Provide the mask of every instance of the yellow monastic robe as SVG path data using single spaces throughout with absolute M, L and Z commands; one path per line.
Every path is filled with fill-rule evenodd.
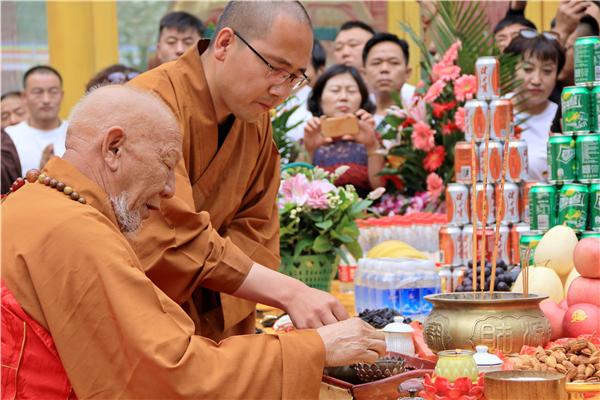
M 45 167 L 47 175 L 66 183 L 86 198 L 88 203 L 80 204 L 54 189 L 39 183 L 28 183 L 2 202 L 2 278 L 24 310 L 50 332 L 68 376 L 78 398 L 128 399 L 139 398 L 170 399 L 185 398 L 228 399 L 317 398 L 324 362 L 324 346 L 315 330 L 298 331 L 280 335 L 250 335 L 233 337 L 218 343 L 194 334 L 194 324 L 187 314 L 146 276 L 133 250 L 119 230 L 107 194 L 63 159 L 53 158 Z M 226 267 L 218 263 L 199 270 L 202 279 Z M 223 242 L 204 243 L 211 248 L 211 257 L 218 258 L 223 249 Z M 237 287 L 245 275 L 230 274 L 226 286 Z
M 191 282 L 178 273 L 201 265 L 179 265 L 192 262 L 187 258 L 177 256 L 177 239 L 180 228 L 187 229 L 192 226 L 184 219 L 172 216 L 193 211 L 209 213 L 212 226 L 222 236 L 228 238 L 252 260 L 274 269 L 279 266 L 279 225 L 276 204 L 276 197 L 279 185 L 279 154 L 273 142 L 269 114 L 265 113 L 256 124 L 236 120 L 221 148 L 217 149 L 218 125 L 212 99 L 199 55 L 208 48 L 209 40 L 202 40 L 176 61 L 164 64 L 136 78 L 128 84 L 153 91 L 165 101 L 178 118 L 183 135 L 183 162 L 178 169 L 176 196 L 183 201 L 163 207 L 163 218 L 154 218 L 144 225 L 140 239 L 141 246 L 134 247 L 149 277 L 172 298 L 181 304 L 190 299 L 188 292 L 199 282 Z M 235 334 L 254 332 L 255 319 L 254 314 L 255 304 L 226 295 L 200 289 L 193 292 L 193 302 L 184 305 L 196 323 L 198 333 L 216 340 Z M 205 253 L 205 249 L 188 247 L 188 251 Z M 208 229 L 205 225 L 199 225 L 198 233 Z M 178 220 L 173 223 L 165 223 L 165 219 Z M 188 204 L 187 210 L 179 207 Z M 227 291 L 212 287 L 219 291 Z

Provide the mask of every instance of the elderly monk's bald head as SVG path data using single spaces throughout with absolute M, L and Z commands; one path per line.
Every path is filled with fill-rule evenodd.
M 167 106 L 158 98 L 151 94 L 128 86 L 114 85 L 96 89 L 81 100 L 72 110 L 66 142 L 66 151 L 63 158 L 71 163 L 106 192 L 111 202 L 121 230 L 126 233 L 135 232 L 148 215 L 150 210 L 159 208 L 161 198 L 170 198 L 174 193 L 174 169 L 181 156 L 181 136 L 177 121 Z
M 211 41 L 211 46 L 201 57 L 205 73 L 215 108 L 217 119 L 221 124 L 231 114 L 244 121 L 253 122 L 270 110 L 283 102 L 302 82 L 311 57 L 313 38 L 311 21 L 303 6 L 298 1 L 232 1 L 227 4 L 218 22 L 215 35 Z

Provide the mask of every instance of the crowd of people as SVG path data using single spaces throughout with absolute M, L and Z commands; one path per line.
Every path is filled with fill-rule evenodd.
M 300 2 L 228 2 L 210 40 L 203 37 L 203 23 L 185 12 L 170 13 L 160 21 L 156 57 L 145 73 L 122 65 L 111 65 L 89 80 L 85 96 L 73 109 L 67 122 L 59 117 L 63 93 L 61 73 L 50 66 L 34 66 L 24 73 L 22 91 L 2 94 L 2 193 L 10 193 L 2 202 L 2 327 L 3 331 L 2 392 L 32 396 L 127 398 L 316 398 L 323 367 L 373 361 L 386 351 L 383 336 L 361 320 L 350 317 L 336 298 L 276 272 L 279 266 L 279 230 L 276 201 L 280 180 L 279 156 L 273 144 L 270 111 L 285 102 L 299 106 L 290 121 L 300 125 L 288 134 L 305 148 L 309 163 L 333 170 L 343 164 L 351 167 L 336 184 L 352 183 L 363 194 L 383 184 L 379 173 L 386 163 L 376 128 L 391 106 L 411 108 L 415 87 L 407 83 L 411 76 L 409 43 L 389 32 L 377 32 L 362 20 L 343 23 L 335 39 L 332 65 L 327 66 L 327 53 L 314 35 L 310 17 Z M 502 51 L 523 56 L 516 72 L 522 82 L 517 94 L 517 116 L 529 148 L 530 177 L 544 180 L 548 134 L 561 128 L 556 93 L 573 82 L 573 42 L 579 36 L 599 35 L 595 2 L 562 0 L 552 32 L 541 32 L 523 14 L 522 2 L 511 2 L 510 10 L 493 32 Z M 298 330 L 282 335 L 254 335 L 256 301 L 287 311 Z M 357 118 L 358 134 L 333 138 L 322 135 L 323 120 L 350 114 Z

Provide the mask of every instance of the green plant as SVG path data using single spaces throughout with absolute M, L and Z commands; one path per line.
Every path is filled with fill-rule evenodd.
M 288 106 L 292 98 L 291 96 L 275 110 L 272 110 L 272 116 L 271 120 L 272 124 L 273 138 L 281 156 L 281 161 L 282 165 L 286 164 L 295 160 L 299 153 L 299 147 L 298 143 L 290 138 L 287 133 L 302 123 L 302 120 L 288 126 L 290 116 L 299 108 L 299 105 L 295 105 L 288 108 Z

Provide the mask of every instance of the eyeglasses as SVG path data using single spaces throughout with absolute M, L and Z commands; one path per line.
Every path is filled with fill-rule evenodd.
M 127 73 L 121 72 L 113 72 L 107 76 L 107 80 L 111 83 L 116 84 L 124 83 L 134 78 L 140 74 L 137 72 L 130 72 L 126 74 Z
M 271 64 L 256 50 L 242 37 L 238 33 L 234 31 L 234 33 L 256 56 L 260 58 L 263 63 L 268 67 L 269 71 L 267 77 L 273 81 L 276 85 L 288 84 L 293 90 L 297 89 L 310 81 L 308 78 L 303 72 L 302 76 L 298 76 L 283 69 L 275 67 Z
M 542 35 L 545 39 L 553 41 L 557 41 L 560 39 L 560 35 L 556 32 L 552 31 L 544 31 L 540 33 L 536 30 L 530 28 L 526 28 L 519 31 L 520 36 L 527 39 L 534 39 Z

